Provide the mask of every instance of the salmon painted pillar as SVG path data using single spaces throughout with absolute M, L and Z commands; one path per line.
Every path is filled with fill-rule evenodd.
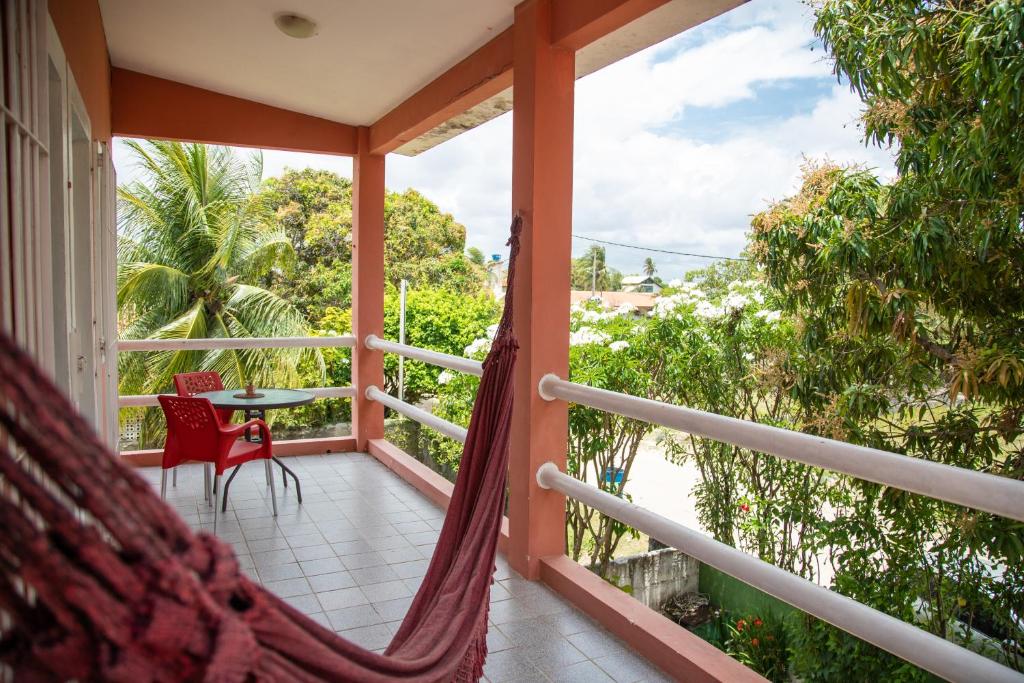
M 538 395 L 538 382 L 547 372 L 568 377 L 573 148 L 574 52 L 553 46 L 551 36 L 552 0 L 528 0 L 515 8 L 513 74 L 514 79 L 512 209 L 524 218 L 520 254 L 515 278 L 514 323 L 520 346 L 515 378 L 515 400 L 511 436 L 509 478 L 509 542 L 507 556 L 513 568 L 526 578 L 539 578 L 539 558 L 565 553 L 565 498 L 559 493 L 539 488 L 534 477 L 539 466 L 549 460 L 565 471 L 568 422 L 567 403 L 560 401 L 546 402 Z
M 384 434 L 384 410 L 381 404 L 367 399 L 365 395 L 366 387 L 373 385 L 383 388 L 383 351 L 368 349 L 365 344 L 366 336 L 372 334 L 383 337 L 384 306 L 384 233 L 385 170 L 384 156 L 371 154 L 369 150 L 369 128 L 363 127 L 358 130 L 358 152 L 354 159 L 352 199 L 353 212 L 352 329 L 357 342 L 353 350 L 352 382 L 356 390 L 352 408 L 352 429 L 359 451 L 366 452 L 368 440 L 382 438 Z

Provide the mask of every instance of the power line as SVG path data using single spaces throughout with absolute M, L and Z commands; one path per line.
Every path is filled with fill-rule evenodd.
M 602 240 L 573 233 L 573 237 L 580 239 L 603 244 L 608 245 L 633 249 L 638 250 L 676 255 L 700 258 L 744 262 L 750 260 L 745 258 L 707 255 L 647 247 Z

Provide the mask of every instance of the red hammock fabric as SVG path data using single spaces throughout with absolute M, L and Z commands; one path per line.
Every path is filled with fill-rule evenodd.
M 333 634 L 258 586 L 241 573 L 231 548 L 212 535 L 195 533 L 153 493 L 149 484 L 109 452 L 70 404 L 11 340 L 0 334 L 0 607 L 0 659 L 18 681 L 208 681 L 212 682 L 255 681 L 477 681 L 485 660 L 489 594 L 504 503 L 512 397 L 512 373 L 518 348 L 511 329 L 513 279 L 521 221 L 513 221 L 508 289 L 503 316 L 484 370 L 452 499 L 429 569 L 398 632 L 384 654 L 370 652 Z

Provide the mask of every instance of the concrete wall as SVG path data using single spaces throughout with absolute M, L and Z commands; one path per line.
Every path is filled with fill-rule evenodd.
M 633 597 L 649 607 L 656 610 L 669 598 L 680 593 L 698 591 L 701 564 L 697 560 L 674 549 L 662 549 L 638 555 L 617 559 L 610 564 L 606 578 L 621 588 L 631 587 Z

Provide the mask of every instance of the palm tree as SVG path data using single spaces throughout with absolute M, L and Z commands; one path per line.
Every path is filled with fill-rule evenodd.
M 653 277 L 656 271 L 656 267 L 651 257 L 647 257 L 644 262 L 643 267 L 643 272 L 648 278 Z
M 285 232 L 274 224 L 254 196 L 262 175 L 262 157 L 258 154 L 242 160 L 227 148 L 172 142 L 126 142 L 141 172 L 141 179 L 118 188 L 118 256 L 117 295 L 120 337 L 128 339 L 179 339 L 302 336 L 307 332 L 304 319 L 292 305 L 259 284 L 277 271 L 289 269 L 294 260 L 293 246 Z M 121 393 L 154 393 L 170 390 L 174 373 L 201 369 L 219 371 L 227 386 L 243 386 L 248 382 L 265 385 L 295 378 L 298 361 L 307 353 L 322 367 L 319 353 L 292 350 L 188 351 L 121 354 Z

